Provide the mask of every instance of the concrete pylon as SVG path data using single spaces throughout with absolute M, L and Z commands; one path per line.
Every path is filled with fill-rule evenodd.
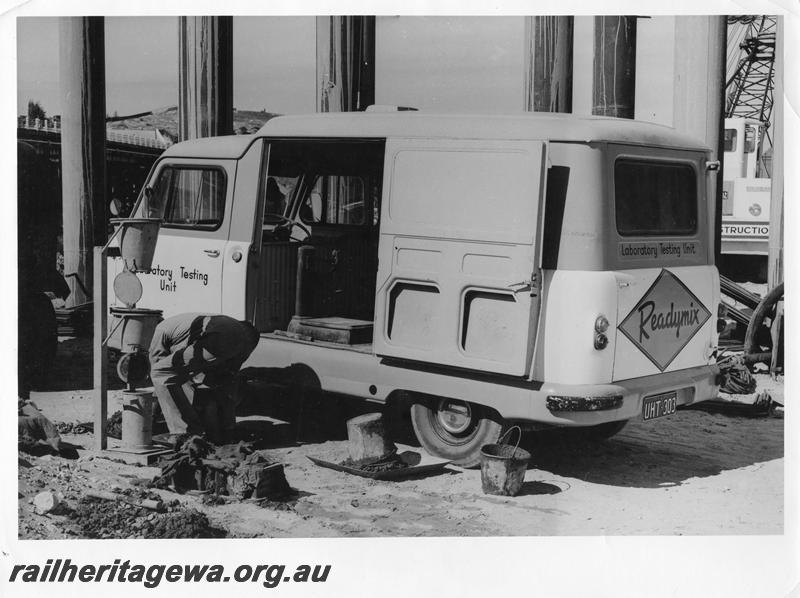
M 62 107 L 61 122 L 62 209 L 63 225 L 64 274 L 71 291 L 67 301 L 68 308 L 90 301 L 93 276 L 93 246 L 105 244 L 107 222 L 105 188 L 106 167 L 105 136 L 105 74 L 104 21 L 102 17 L 63 17 L 59 21 L 60 77 Z
M 675 23 L 673 109 L 673 127 L 677 130 L 700 139 L 712 149 L 712 160 L 722 160 L 724 154 L 722 146 L 722 132 L 724 125 L 726 46 L 727 25 L 725 16 L 676 16 Z M 715 241 L 715 255 L 718 261 L 721 251 L 720 237 L 722 206 L 722 167 L 711 176 L 710 197 L 714 197 L 713 237 Z
M 178 128 L 179 140 L 183 140 L 233 134 L 233 52 L 232 48 L 233 22 L 230 16 L 179 17 L 179 75 Z
M 592 114 L 597 115 L 633 119 L 635 103 L 636 37 L 637 25 L 635 16 L 597 16 L 594 23 L 593 102 Z
M 525 18 L 525 74 L 524 107 L 525 111 L 572 113 L 572 84 L 574 16 L 538 16 Z
M 375 102 L 375 16 L 321 16 L 316 19 L 317 89 L 317 112 L 330 112 L 361 111 Z
M 768 285 L 770 290 L 784 281 L 783 255 L 784 237 L 784 221 L 783 217 L 784 199 L 784 104 L 784 64 L 785 27 L 784 20 L 788 17 L 780 16 L 777 21 L 774 73 L 773 136 L 773 158 L 771 174 L 770 233 L 769 242 L 768 265 Z

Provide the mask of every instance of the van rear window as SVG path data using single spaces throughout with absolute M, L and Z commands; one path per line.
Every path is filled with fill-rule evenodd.
M 697 177 L 693 168 L 688 164 L 621 158 L 615 163 L 614 180 L 617 231 L 624 236 L 692 235 L 697 231 L 698 214 L 697 197 Z

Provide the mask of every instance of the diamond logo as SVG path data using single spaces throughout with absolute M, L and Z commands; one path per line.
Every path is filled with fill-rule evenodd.
M 673 274 L 666 270 L 662 270 L 658 277 L 632 310 L 619 325 L 618 329 L 656 365 L 663 372 L 710 317 L 711 313 L 695 295 Z

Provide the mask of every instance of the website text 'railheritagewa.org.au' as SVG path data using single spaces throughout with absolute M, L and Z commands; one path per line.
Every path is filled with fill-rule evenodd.
M 331 565 L 311 564 L 302 564 L 292 567 L 276 564 L 242 564 L 233 569 L 217 564 L 135 564 L 128 560 L 115 559 L 111 564 L 89 564 L 73 563 L 71 559 L 49 559 L 43 564 L 18 564 L 14 566 L 9 577 L 10 583 L 36 583 L 61 584 L 106 582 L 111 583 L 136 583 L 148 588 L 155 588 L 164 583 L 257 583 L 268 589 L 274 588 L 283 583 L 323 583 L 327 581 L 332 569 Z

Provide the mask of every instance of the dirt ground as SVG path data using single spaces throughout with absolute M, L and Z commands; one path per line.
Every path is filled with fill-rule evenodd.
M 783 382 L 758 373 L 758 391 L 766 390 L 780 406 L 770 414 L 756 417 L 682 409 L 672 416 L 649 422 L 633 421 L 611 440 L 587 445 L 565 433 L 527 434 L 522 443 L 532 454 L 521 494 L 513 498 L 483 495 L 480 471 L 450 466 L 430 476 L 400 481 L 376 481 L 318 467 L 309 460 L 309 456 L 337 462 L 346 458 L 346 419 L 364 408 L 332 399 L 324 405 L 309 405 L 299 421 L 284 421 L 287 398 L 264 396 L 259 405 L 249 404 L 237 421 L 241 437 L 258 440 L 267 459 L 284 463 L 287 481 L 299 494 L 292 500 L 263 507 L 249 502 L 207 506 L 197 497 L 158 490 L 164 499 L 204 513 L 213 527 L 232 537 L 478 536 L 782 534 L 784 513 L 784 457 Z M 75 509 L 87 489 L 113 491 L 129 489 L 137 478 L 153 478 L 160 469 L 126 464 L 93 453 L 91 434 L 66 434 L 61 438 L 77 448 L 77 459 L 19 453 L 19 538 L 82 538 L 65 514 L 36 515 L 32 497 L 46 489 L 61 493 L 68 507 Z M 86 422 L 92 419 L 87 339 L 62 339 L 53 389 L 32 393 L 31 398 L 53 422 Z M 118 409 L 121 389 L 111 386 L 109 414 Z M 123 537 L 147 537 L 133 529 Z

